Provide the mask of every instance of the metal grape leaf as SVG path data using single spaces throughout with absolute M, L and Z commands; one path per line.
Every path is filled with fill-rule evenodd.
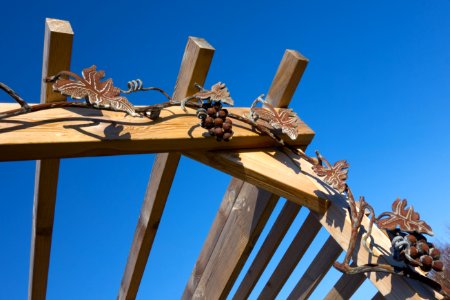
M 313 165 L 312 170 L 320 177 L 324 177 L 323 180 L 341 193 L 345 191 L 346 185 L 346 181 L 348 177 L 348 171 L 349 165 L 346 160 L 341 160 L 337 162 L 332 166 L 327 160 L 322 157 L 320 158 L 326 163 L 327 167 L 320 165 Z
M 407 209 L 404 208 L 407 206 L 407 199 L 400 200 L 399 198 L 393 202 L 392 207 L 392 212 L 385 212 L 378 216 L 376 223 L 380 228 L 389 230 L 393 230 L 397 228 L 397 226 L 403 231 L 407 232 L 411 232 L 424 233 L 429 235 L 433 235 L 432 229 L 425 221 L 421 220 L 419 213 L 415 212 L 413 206 L 411 206 Z
M 211 90 L 202 89 L 201 91 L 197 92 L 194 96 L 197 98 L 202 100 L 209 99 L 213 101 L 219 101 L 223 103 L 225 103 L 233 107 L 234 103 L 234 102 L 230 95 L 228 89 L 224 83 L 220 82 L 218 82 L 211 87 Z
M 271 104 L 264 102 L 264 106 L 268 107 L 266 108 L 251 107 L 251 114 L 253 117 L 253 119 L 256 114 L 257 119 L 261 119 L 267 122 L 272 128 L 277 129 L 281 129 L 282 133 L 286 134 L 293 140 L 297 139 L 298 135 L 297 127 L 299 123 L 299 120 L 295 112 L 292 111 L 292 109 L 281 109 L 277 112 Z
M 95 107 L 103 108 L 107 108 L 118 111 L 122 111 L 134 116 L 140 116 L 135 111 L 134 106 L 124 97 L 120 95 L 121 89 L 114 87 L 112 79 L 108 79 L 104 81 L 99 81 L 105 77 L 105 71 L 97 71 L 95 64 L 89 68 L 83 69 L 81 77 L 74 73 L 65 71 L 60 73 L 75 78 L 76 80 L 60 78 L 57 79 L 53 85 L 54 91 L 57 91 L 64 95 L 69 96 L 74 99 L 82 99 L 86 98 L 88 102 Z

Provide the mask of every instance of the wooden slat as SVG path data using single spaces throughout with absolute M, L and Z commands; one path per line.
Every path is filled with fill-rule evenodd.
M 207 134 L 206 130 L 198 126 L 199 121 L 195 114 L 195 110 L 191 109 L 186 113 L 179 107 L 172 107 L 161 112 L 161 119 L 155 122 L 145 118 L 124 117 L 124 113 L 118 112 L 79 108 L 63 109 L 51 109 L 0 120 L 0 161 L 66 157 L 73 157 L 166 152 L 192 150 L 240 149 L 275 146 L 276 142 L 266 136 L 262 136 L 251 130 L 251 126 L 236 120 L 233 126 L 234 135 L 232 140 L 228 142 L 218 142 Z M 298 128 L 299 137 L 293 144 L 302 146 L 308 144 L 312 139 L 315 133 L 303 122 Z M 247 112 L 249 108 L 230 108 L 229 111 L 241 115 Z M 10 104 L 0 104 L 0 111 L 4 111 L 18 105 Z
M 343 195 L 339 194 L 334 194 L 331 189 L 325 187 L 323 182 L 317 178 L 312 170 L 311 164 L 301 159 L 297 159 L 303 172 L 310 175 L 309 177 L 323 197 L 327 197 L 330 202 L 328 210 L 323 214 L 313 213 L 322 225 L 343 249 L 347 250 L 352 228 L 348 209 L 348 205 Z M 442 296 L 420 282 L 400 276 L 385 273 L 381 276 L 375 272 L 371 272 L 368 277 L 386 299 L 404 299 L 437 298 L 441 300 Z M 361 239 L 357 241 L 355 249 L 355 262 L 359 265 L 370 263 L 396 264 L 391 251 L 391 243 L 389 239 L 378 227 L 374 226 L 372 233 L 371 238 L 376 246 L 372 249 L 375 255 L 371 255 L 361 244 Z M 368 228 L 369 220 L 365 215 L 361 223 L 364 228 Z
M 281 211 L 269 232 L 261 247 L 255 257 L 245 276 L 241 282 L 233 298 L 234 299 L 247 299 L 275 252 L 300 210 L 301 206 L 298 205 L 290 201 L 286 201 Z
M 255 153 L 231 151 L 224 152 L 220 151 L 214 152 L 214 157 L 223 156 L 219 163 L 209 156 L 212 152 L 204 153 L 203 157 L 207 155 L 208 159 L 203 158 L 198 160 L 220 170 L 227 171 L 226 164 L 233 164 L 238 156 L 243 162 L 239 173 L 234 165 L 229 168 L 234 171 L 232 175 L 242 178 L 259 178 L 259 184 L 281 195 L 288 193 L 287 199 L 298 203 L 302 199 L 297 199 L 294 195 L 278 188 L 283 183 L 276 183 L 272 180 L 280 177 L 280 172 L 284 174 L 282 178 L 290 185 L 294 186 L 296 179 L 299 185 L 296 189 L 304 189 L 303 193 L 310 194 L 313 190 L 322 203 L 322 213 L 313 213 L 322 225 L 343 249 L 347 249 L 349 242 L 348 238 L 351 234 L 351 223 L 345 198 L 339 194 L 333 194 L 332 189 L 326 188 L 321 180 L 317 179 L 310 163 L 303 160 L 293 154 L 288 154 L 275 150 L 264 160 L 247 160 L 248 155 L 257 156 L 265 153 Z M 386 298 L 399 299 L 411 297 L 428 297 L 443 298 L 438 294 L 419 282 L 404 277 L 386 274 L 381 277 L 372 272 L 368 277 Z M 355 250 L 358 266 L 369 262 L 395 264 L 391 254 L 391 243 L 389 239 L 382 231 L 375 227 L 372 232 L 372 237 L 378 247 L 373 250 L 377 256 L 370 255 L 358 241 Z M 368 217 L 364 217 L 362 224 L 366 229 L 369 223 Z M 304 201 L 300 204 L 308 207 L 312 204 L 317 205 L 310 201 Z M 308 185 L 305 179 L 309 179 L 315 188 Z M 325 203 L 329 204 L 328 209 L 324 209 Z M 275 186 L 269 186 L 272 182 Z M 226 157 L 230 158 L 227 163 Z M 268 181 L 263 184 L 263 180 Z
M 225 244 L 209 245 L 205 245 L 201 252 L 200 257 L 204 256 L 204 253 L 212 252 L 212 246 L 216 252 L 228 252 L 229 261 L 226 262 L 228 273 L 226 273 L 219 267 L 214 269 L 210 266 L 209 273 L 205 270 L 204 274 L 196 274 L 192 273 L 185 290 L 183 299 L 190 299 L 194 293 L 209 298 L 214 298 L 212 294 L 208 294 L 203 288 L 196 290 L 199 283 L 203 280 L 216 287 L 217 293 L 213 295 L 221 298 L 225 298 L 232 286 L 249 254 L 253 246 L 253 242 L 257 240 L 274 207 L 278 197 L 258 189 L 257 196 L 246 194 L 241 194 L 247 189 L 243 189 L 239 198 L 244 199 L 245 206 L 255 211 L 249 211 L 249 215 L 241 215 L 233 210 L 230 213 L 229 220 L 235 220 L 245 228 L 249 228 L 252 230 L 248 235 L 247 240 L 240 239 L 238 235 L 240 231 L 228 232 L 222 229 L 222 235 L 231 237 L 223 243 Z M 275 107 L 287 107 L 294 93 L 300 79 L 307 64 L 307 60 L 297 52 L 292 50 L 287 50 L 279 67 L 269 90 L 267 98 Z M 212 226 L 220 226 L 220 220 L 216 219 Z M 214 265 L 215 261 L 211 259 L 208 264 Z M 239 248 L 234 244 L 237 240 L 240 244 Z M 231 185 L 239 179 L 233 178 Z M 216 278 L 216 281 L 210 281 L 209 278 Z M 228 230 L 233 230 L 233 226 L 230 226 Z M 221 272 L 220 276 L 216 275 L 217 272 Z M 309 143 L 305 143 L 305 147 Z M 248 186 L 247 182 L 244 186 Z
M 34 196 L 31 249 L 28 298 L 34 300 L 41 299 L 45 299 L 46 295 L 50 257 L 52 236 L 58 179 L 59 167 L 59 159 L 37 161 L 36 166 L 35 192 Z M 46 77 L 50 74 L 56 74 L 58 71 L 70 69 L 70 64 L 73 36 L 73 32 L 69 22 L 52 19 L 46 19 L 43 57 L 42 78 Z M 47 103 L 57 101 L 61 101 L 66 98 L 60 94 L 52 92 L 50 85 L 43 83 L 41 89 L 41 103 Z
M 310 213 L 296 235 L 280 261 L 268 281 L 265 285 L 258 298 L 259 299 L 274 299 L 278 294 L 305 253 L 312 242 L 317 235 L 321 228 L 320 224 L 312 214 Z
M 339 279 L 323 300 L 343 300 L 350 299 L 356 291 L 367 278 L 363 272 L 359 274 L 355 274 L 351 275 L 346 274 L 342 274 Z
M 182 299 L 188 299 L 192 298 L 191 291 L 194 291 L 198 284 L 210 258 L 214 249 L 216 246 L 234 205 L 244 184 L 244 182 L 240 180 L 232 180 L 224 196 L 219 209 L 215 218 L 215 221 L 211 227 L 206 240 L 202 248 L 203 250 L 199 256 L 193 269 L 192 274 L 182 295 Z
M 176 152 L 172 153 L 162 153 L 157 155 L 153 166 L 146 193 L 127 262 L 117 299 L 135 299 L 138 291 L 139 287 L 157 230 L 176 171 L 180 158 L 180 154 Z M 214 48 L 201 38 L 189 37 L 183 57 L 174 92 L 173 99 L 180 99 L 196 93 L 194 83 L 204 84 L 214 52 Z
M 235 278 L 238 274 L 235 269 L 240 270 L 243 266 L 247 257 L 256 241 L 259 235 L 255 235 L 254 232 L 261 232 L 269 215 L 262 216 L 258 214 L 270 214 L 276 204 L 277 196 L 276 196 L 245 182 L 242 188 L 218 240 L 202 275 L 193 294 L 193 299 L 224 299 L 231 288 Z M 242 222 L 242 220 L 253 220 L 256 222 Z M 261 199 L 265 200 L 269 198 L 269 201 L 258 201 Z
M 342 248 L 337 244 L 333 237 L 329 237 L 312 262 L 306 271 L 292 291 L 288 298 L 289 300 L 298 299 L 308 299 L 323 278 L 336 260 L 342 252 Z

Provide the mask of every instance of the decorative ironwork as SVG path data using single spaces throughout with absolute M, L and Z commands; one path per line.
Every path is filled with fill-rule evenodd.
M 125 97 L 120 96 L 121 90 L 118 88 L 114 87 L 112 79 L 101 81 L 105 76 L 104 71 L 97 71 L 95 65 L 82 70 L 82 77 L 81 77 L 74 73 L 67 71 L 63 71 L 52 77 L 47 79 L 47 82 L 54 82 L 53 86 L 53 90 L 59 92 L 64 95 L 69 96 L 74 99 L 86 99 L 88 103 L 97 108 L 110 108 L 117 111 L 122 111 L 127 113 L 132 116 L 141 116 L 136 111 L 133 105 Z M 75 78 L 76 80 L 60 78 L 64 75 L 70 77 Z
M 348 171 L 349 165 L 346 160 L 341 160 L 332 165 L 324 158 L 320 156 L 321 161 L 325 162 L 326 167 L 320 164 L 313 165 L 313 170 L 319 177 L 323 177 L 323 179 L 326 183 L 330 185 L 342 193 L 345 191 L 346 185 L 346 181 L 348 177 Z
M 256 122 L 261 121 L 262 125 L 271 129 L 276 129 L 281 130 L 281 132 L 287 135 L 290 139 L 295 140 L 298 136 L 297 128 L 299 123 L 299 119 L 295 112 L 292 111 L 292 109 L 280 109 L 277 112 L 272 105 L 262 98 L 264 96 L 262 95 L 255 99 L 251 106 L 250 113 L 247 117 Z M 256 107 L 257 103 L 262 103 L 263 107 L 262 108 Z
M 409 232 L 410 233 L 415 232 L 420 233 L 424 233 L 432 236 L 434 234 L 431 228 L 425 221 L 421 220 L 419 213 L 415 212 L 413 206 L 406 209 L 407 203 L 406 199 L 401 200 L 396 198 L 392 205 L 392 212 L 385 212 L 380 215 L 377 219 L 377 223 L 378 227 L 383 229 L 390 230 L 395 230 L 398 226 L 401 231 Z
M 334 262 L 335 268 L 348 274 L 354 274 L 364 272 L 386 272 L 410 277 L 425 283 L 444 295 L 449 296 L 438 283 L 416 272 L 414 268 L 419 267 L 426 272 L 430 270 L 442 271 L 442 264 L 439 260 L 440 253 L 422 234 L 433 235 L 431 227 L 420 219 L 420 215 L 411 207 L 406 210 L 407 200 L 396 199 L 392 206 L 393 212 L 385 212 L 376 218 L 373 209 L 362 195 L 357 202 L 347 182 L 349 165 L 345 159 L 332 164 L 317 151 L 316 158 L 308 156 L 301 150 L 289 145 L 281 135 L 285 134 L 291 139 L 296 139 L 299 120 L 296 114 L 290 109 L 276 109 L 261 96 L 254 100 L 248 114 L 241 116 L 234 114 L 223 108 L 223 104 L 234 105 L 226 84 L 219 82 L 215 84 L 208 90 L 196 84 L 199 91 L 192 96 L 179 100 L 174 100 L 162 89 L 155 87 L 144 87 L 142 81 L 138 79 L 128 82 L 128 90 L 122 90 L 114 86 L 111 78 L 101 82 L 105 75 L 104 71 L 97 71 L 95 66 L 82 70 L 82 77 L 68 71 L 63 71 L 54 76 L 47 78 L 46 82 L 53 82 L 53 90 L 76 99 L 86 99 L 86 103 L 65 101 L 35 105 L 31 106 L 9 87 L 0 82 L 0 88 L 6 92 L 19 104 L 20 108 L 0 113 L 0 119 L 41 110 L 62 107 L 74 107 L 107 109 L 125 112 L 134 117 L 147 117 L 153 120 L 158 118 L 162 109 L 179 104 L 184 110 L 186 106 L 197 109 L 197 117 L 201 120 L 200 125 L 219 141 L 229 141 L 233 135 L 231 118 L 249 124 L 261 134 L 267 135 L 277 142 L 283 149 L 287 149 L 312 164 L 312 169 L 316 175 L 338 192 L 345 195 L 349 205 L 352 230 L 346 255 L 342 263 Z M 367 264 L 359 266 L 349 266 L 353 255 L 361 225 L 367 211 L 371 222 L 361 240 L 364 247 L 373 254 L 367 243 L 374 221 L 380 229 L 387 230 L 391 238 L 394 251 L 394 257 L 401 265 L 375 264 Z M 167 98 L 168 102 L 136 108 L 121 94 L 129 94 L 134 92 L 151 90 L 159 91 Z M 264 107 L 255 107 L 259 102 Z M 67 79 L 60 76 L 67 76 Z

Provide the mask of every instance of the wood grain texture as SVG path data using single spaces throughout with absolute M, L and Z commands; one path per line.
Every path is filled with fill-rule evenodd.
M 273 150 L 262 150 L 249 152 L 227 151 L 203 152 L 190 152 L 182 154 L 245 181 L 255 185 L 270 192 L 317 212 L 325 212 L 329 204 L 327 199 L 320 196 L 319 190 L 311 181 L 308 176 L 301 171 L 298 165 L 294 161 L 290 160 L 287 154 Z
M 306 68 L 309 60 L 295 50 L 291 50 L 287 49 L 280 64 L 272 83 L 268 94 L 266 100 L 276 107 L 288 107 Z
M 40 111 L 6 119 L 0 120 L 0 161 L 51 158 L 92 156 L 149 153 L 196 150 L 233 149 L 269 147 L 278 144 L 268 137 L 260 135 L 251 129 L 251 126 L 236 120 L 233 125 L 234 136 L 230 142 L 218 142 L 208 134 L 206 130 L 198 125 L 199 121 L 195 114 L 195 110 L 188 108 L 186 113 L 179 107 L 172 107 L 162 110 L 160 120 L 152 121 L 146 118 L 125 117 L 124 113 L 111 111 L 101 111 L 94 109 L 76 108 L 64 109 L 60 108 Z M 305 145 L 309 143 L 315 134 L 306 124 L 302 123 L 298 128 L 299 138 L 291 144 L 300 145 Z M 248 108 L 230 108 L 229 111 L 241 115 L 248 111 Z M 0 112 L 18 106 L 13 104 L 0 104 Z
M 290 294 L 288 298 L 289 300 L 300 299 L 308 299 L 320 282 L 325 275 L 342 252 L 342 248 L 337 244 L 333 237 L 329 237 L 323 246 L 318 252 L 316 256 L 312 262 Z
M 161 153 L 156 156 L 153 166 L 146 193 L 127 262 L 121 284 L 117 299 L 135 299 L 139 288 L 152 246 L 175 175 L 178 164 L 181 156 L 179 152 L 172 152 L 170 153 Z M 214 48 L 201 38 L 189 37 L 182 60 L 173 96 L 174 99 L 181 99 L 196 93 L 194 83 L 204 84 L 214 52 Z M 171 127 L 167 127 L 165 135 L 167 136 Z M 179 141 L 174 145 L 179 147 Z
M 46 297 L 53 227 L 59 169 L 59 159 L 36 161 L 35 193 L 34 196 L 32 229 L 30 263 L 29 280 L 28 298 L 34 300 L 45 299 Z M 69 22 L 55 19 L 46 19 L 43 56 L 42 79 L 51 74 L 55 74 L 62 70 L 69 70 L 71 56 L 73 36 L 73 32 Z M 65 97 L 52 91 L 50 84 L 42 83 L 41 90 L 40 103 L 46 103 L 65 100 Z
M 286 201 L 281 211 L 277 217 L 262 245 L 245 275 L 233 297 L 234 300 L 243 299 L 241 300 L 247 299 L 258 281 L 275 252 L 298 214 L 300 210 L 301 206 L 290 201 Z
M 243 253 L 250 253 L 259 235 L 255 235 L 254 232 L 261 232 L 266 222 L 268 216 L 263 217 L 259 214 L 263 213 L 268 214 L 272 211 L 278 197 L 245 182 L 233 206 L 232 212 L 229 216 L 203 273 L 193 294 L 192 299 L 225 299 L 235 280 L 238 275 L 236 271 L 242 268 L 248 255 L 243 255 Z M 269 197 L 269 201 L 258 201 L 258 199 L 267 199 Z M 254 207 L 259 205 L 270 206 L 268 207 Z M 243 220 L 251 220 L 254 222 L 243 222 Z
M 321 205 L 322 213 L 313 213 L 322 225 L 343 249 L 347 249 L 351 232 L 351 223 L 348 210 L 348 205 L 344 197 L 339 194 L 334 194 L 333 190 L 320 180 L 311 169 L 311 164 L 297 157 L 293 154 L 289 154 L 290 159 L 284 159 L 285 165 L 275 158 L 288 155 L 277 150 L 270 155 L 260 152 L 250 153 L 229 151 L 225 152 L 221 152 L 220 159 L 218 153 L 209 152 L 201 156 L 189 155 L 195 159 L 243 179 L 251 180 L 255 183 L 290 200 L 307 207 L 315 202 L 305 201 L 304 197 L 295 198 L 295 194 L 299 195 L 300 191 L 295 191 L 284 184 L 289 184 L 298 189 L 304 189 L 302 193 L 312 195 L 313 192 L 323 202 L 330 206 L 325 210 L 326 205 Z M 385 297 L 390 299 L 429 298 L 443 298 L 439 294 L 433 291 L 427 286 L 419 282 L 400 276 L 386 274 L 382 276 L 375 274 L 370 274 L 369 278 Z M 372 232 L 372 238 L 377 246 L 374 250 L 376 257 L 371 255 L 362 246 L 359 239 L 355 250 L 357 254 L 357 263 L 360 265 L 368 263 L 396 263 L 392 258 L 390 240 L 382 231 L 375 227 Z M 237 162 L 238 156 L 242 164 L 240 170 L 235 166 L 226 166 Z M 364 217 L 362 224 L 366 229 L 369 223 L 368 217 Z M 267 155 L 267 159 L 255 159 L 257 156 Z M 275 183 L 276 179 L 283 178 L 283 183 Z M 267 164 L 268 168 L 260 168 L 261 164 Z M 283 175 L 277 174 L 279 170 L 283 170 Z M 222 157 L 228 155 L 228 161 Z M 271 181 L 274 186 L 267 186 Z M 307 180 L 315 186 L 308 185 Z M 300 165 L 301 172 L 297 171 Z M 247 156 L 252 156 L 249 160 Z
M 346 274 L 342 274 L 340 278 L 326 296 L 323 300 L 343 300 L 350 299 L 356 291 L 367 278 L 363 272 L 359 274 L 355 274 L 351 275 Z
M 228 252 L 229 261 L 227 266 L 228 273 L 224 273 L 221 269 L 210 268 L 214 274 L 209 273 L 197 274 L 198 278 L 190 278 L 185 290 L 184 295 L 202 295 L 206 298 L 213 297 L 209 294 L 205 293 L 205 289 L 195 292 L 196 284 L 205 278 L 212 277 L 219 281 L 209 281 L 209 285 L 215 285 L 219 291 L 220 298 L 225 298 L 248 257 L 253 246 L 252 241 L 256 241 L 259 236 L 273 209 L 275 203 L 278 199 L 278 197 L 258 189 L 259 196 L 255 198 L 252 195 L 246 194 L 239 195 L 242 199 L 246 199 L 246 206 L 250 209 L 255 209 L 259 211 L 251 211 L 252 218 L 248 219 L 240 219 L 245 215 L 239 215 L 236 211 L 231 211 L 228 220 L 235 220 L 245 228 L 252 228 L 255 230 L 250 232 L 246 243 L 242 242 L 241 247 L 235 247 L 235 241 L 239 240 L 239 231 L 229 232 L 222 230 L 222 235 L 230 237 L 226 243 L 215 245 L 205 245 L 201 252 L 200 257 L 212 251 L 211 247 L 215 247 L 214 251 L 224 251 Z M 276 75 L 269 90 L 267 98 L 270 103 L 276 107 L 287 107 L 292 98 L 293 94 L 306 66 L 307 60 L 299 56 L 297 52 L 291 50 L 287 50 L 279 67 Z M 213 224 L 220 224 L 220 220 L 216 219 Z M 261 226 L 252 226 L 252 223 L 261 224 Z M 215 260 L 211 260 L 208 264 L 214 264 Z M 233 178 L 231 184 L 239 179 Z M 232 230 L 233 226 L 228 226 L 229 230 Z M 245 194 L 245 188 L 240 192 Z M 311 141 L 311 140 L 303 146 L 305 147 Z M 215 273 L 221 272 L 220 276 Z M 219 226 L 227 226 L 225 224 Z M 257 201 L 260 203 L 253 203 Z
M 305 174 L 309 174 L 308 178 L 315 184 L 322 197 L 326 197 L 330 203 L 328 210 L 324 214 L 317 213 L 313 213 L 322 225 L 343 249 L 347 250 L 351 233 L 351 223 L 349 214 L 348 205 L 343 195 L 335 193 L 324 183 L 314 175 L 311 164 L 301 159 L 297 158 L 302 170 Z M 417 281 L 400 276 L 389 274 L 379 274 L 372 272 L 368 277 L 385 298 L 390 299 L 419 299 L 423 298 L 428 299 L 442 299 L 441 295 L 437 293 L 427 286 Z M 361 244 L 360 234 L 355 249 L 354 261 L 359 265 L 370 263 L 374 263 L 395 264 L 391 251 L 391 243 L 389 239 L 378 227 L 374 226 L 370 239 L 377 246 L 372 248 L 375 255 L 371 255 Z M 361 223 L 364 228 L 368 228 L 369 220 L 365 215 Z
M 320 230 L 322 226 L 310 212 L 283 256 L 259 295 L 258 299 L 274 299 L 278 294 L 307 250 L 314 239 Z
M 191 299 L 196 288 L 204 272 L 214 250 L 217 244 L 234 205 L 244 184 L 243 181 L 236 179 L 232 179 L 226 191 L 216 216 L 213 225 L 212 225 L 202 248 L 203 250 L 200 254 L 195 264 L 191 275 L 182 296 L 182 299 Z

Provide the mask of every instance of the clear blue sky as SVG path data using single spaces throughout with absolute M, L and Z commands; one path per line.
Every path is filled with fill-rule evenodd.
M 130 79 L 141 78 L 145 83 L 172 91 L 188 35 L 206 38 L 217 50 L 207 80 L 207 86 L 220 80 L 227 83 L 237 106 L 248 106 L 257 95 L 267 91 L 285 48 L 296 49 L 311 60 L 292 103 L 299 116 L 317 132 L 309 151 L 318 149 L 330 160 L 347 159 L 351 164 L 349 183 L 357 195 L 365 195 L 378 214 L 388 209 L 396 197 L 407 198 L 428 222 L 441 240 L 447 240 L 445 226 L 449 224 L 450 176 L 450 0 L 379 1 L 257 1 L 253 2 L 225 1 L 154 2 L 142 1 L 117 2 L 71 1 L 9 1 L 3 4 L 0 14 L 0 80 L 14 88 L 26 99 L 36 103 L 40 92 L 43 38 L 45 17 L 70 20 L 75 33 L 72 64 L 73 71 L 95 64 L 122 86 Z M 61 164 L 47 299 L 115 299 L 119 287 L 153 160 L 153 154 L 97 158 L 65 159 Z M 178 299 L 183 290 L 229 181 L 229 177 L 183 157 L 180 164 L 139 293 L 138 299 Z M 1 299 L 25 299 L 27 294 L 35 162 L 0 163 L 1 208 L 0 213 L 0 265 Z M 289 280 L 279 297 L 287 295 L 301 272 L 321 246 L 326 235 L 322 232 L 296 270 L 297 277 Z M 312 297 L 320 300 L 339 276 L 334 269 Z M 281 246 L 286 248 L 306 214 L 304 209 Z M 136 104 L 149 104 L 159 97 L 140 94 L 129 98 Z M 364 300 L 376 292 L 368 282 L 355 298 Z M 214 190 L 193 186 L 199 179 L 213 179 Z M 279 250 L 268 268 L 272 270 L 283 253 Z M 266 272 L 255 291 L 260 291 L 271 272 Z M 0 94 L 0 102 L 10 101 L 5 94 Z

